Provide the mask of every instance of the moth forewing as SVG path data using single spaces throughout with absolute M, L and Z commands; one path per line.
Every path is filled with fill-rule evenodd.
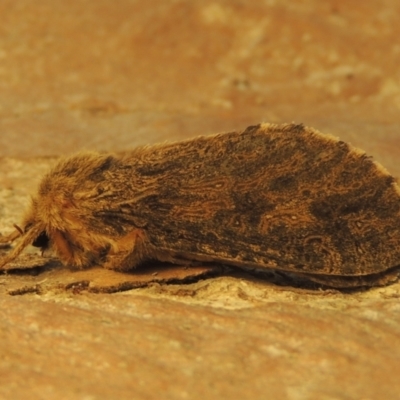
M 229 258 L 237 264 L 266 266 L 275 265 L 278 269 L 313 274 L 347 276 L 367 275 L 383 271 L 399 263 L 399 190 L 392 177 L 362 152 L 331 136 L 325 136 L 314 130 L 292 125 L 278 126 L 263 125 L 238 132 L 174 144 L 175 156 L 170 155 L 171 148 L 149 148 L 144 159 L 158 161 L 135 168 L 135 176 L 144 186 L 159 179 L 158 191 L 142 197 L 136 205 L 139 215 L 148 221 L 147 231 L 150 241 L 155 247 L 193 255 L 207 255 L 216 260 Z

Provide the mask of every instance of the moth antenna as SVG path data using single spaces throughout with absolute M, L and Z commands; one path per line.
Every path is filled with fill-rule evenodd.
M 34 241 L 34 240 L 40 233 L 44 231 L 44 227 L 40 225 L 36 225 L 29 230 L 23 237 L 22 235 L 22 240 L 14 247 L 12 251 L 11 251 L 2 258 L 0 260 L 0 271 L 7 264 L 12 261 L 16 259 L 21 252 L 30 244 Z M 6 237 L 7 238 L 14 240 L 21 235 L 17 229 L 14 233 Z M 15 235 L 18 233 L 16 237 Z
M 17 224 L 13 224 L 13 225 L 20 234 L 22 236 L 24 232 L 23 231 Z

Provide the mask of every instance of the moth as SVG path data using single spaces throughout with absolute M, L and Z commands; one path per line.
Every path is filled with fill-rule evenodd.
M 400 190 L 394 178 L 381 166 L 363 152 L 332 136 L 295 124 L 259 124 L 238 132 L 225 133 L 173 143 L 140 147 L 124 154 L 80 153 L 61 160 L 43 179 L 19 229 L 7 236 L 0 237 L 2 243 L 10 243 L 18 239 L 19 243 L 0 260 L 0 269 L 13 260 L 30 244 L 45 249 L 52 248 L 65 265 L 75 268 L 85 268 L 96 265 L 127 272 L 149 259 L 186 265 L 195 262 L 224 264 L 246 269 L 277 270 L 334 287 L 351 287 L 381 285 L 397 279 L 400 260 Z

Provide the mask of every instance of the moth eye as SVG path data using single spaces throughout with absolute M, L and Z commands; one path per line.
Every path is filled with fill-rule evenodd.
M 38 247 L 44 249 L 48 248 L 49 246 L 49 238 L 46 233 L 44 231 L 40 233 L 40 234 L 32 243 L 32 244 L 34 247 Z

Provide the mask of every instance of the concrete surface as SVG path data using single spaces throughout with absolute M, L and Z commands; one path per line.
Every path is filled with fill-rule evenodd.
M 83 148 L 123 150 L 136 145 L 242 128 L 258 122 L 301 122 L 325 132 L 335 134 L 372 154 L 395 176 L 399 176 L 400 43 L 400 4 L 394 0 L 360 2 L 307 0 L 288 3 L 275 1 L 247 2 L 236 0 L 153 1 L 148 3 L 126 0 L 15 1 L 5 0 L 0 5 L 0 232 L 7 233 L 20 218 L 39 179 L 56 157 Z M 141 274 L 144 284 L 139 288 L 111 293 L 92 293 L 91 288 L 115 287 L 133 277 L 110 276 L 96 269 L 83 277 L 57 266 L 28 269 L 41 260 L 32 249 L 24 258 L 28 270 L 0 275 L 0 399 L 218 399 L 399 399 L 400 341 L 400 284 L 350 293 L 294 287 L 270 280 L 219 272 L 212 278 L 204 279 L 203 271 L 188 284 L 185 272 L 167 271 L 156 265 Z M 171 276 L 180 273 L 182 278 L 171 285 Z

